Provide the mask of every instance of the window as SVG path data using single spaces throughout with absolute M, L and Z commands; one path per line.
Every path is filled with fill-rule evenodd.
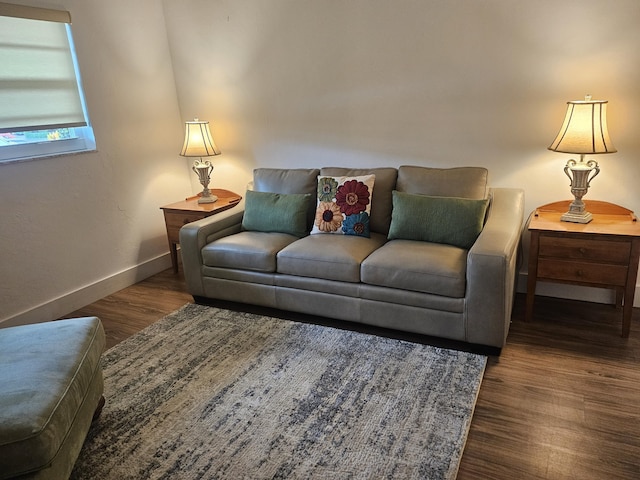
M 71 18 L 68 12 L 0 3 L 0 106 L 0 162 L 68 153 L 95 149 L 95 141 L 86 110 L 70 27 Z

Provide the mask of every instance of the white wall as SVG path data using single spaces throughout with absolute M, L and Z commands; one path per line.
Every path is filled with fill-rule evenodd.
M 318 1 L 276 0 L 218 1 L 203 0 L 163 1 L 181 111 L 185 118 L 196 114 L 213 122 L 214 135 L 224 154 L 217 163 L 234 165 L 242 179 L 219 174 L 218 181 L 240 190 L 255 166 L 366 165 L 422 164 L 443 166 L 472 164 L 489 166 L 492 185 L 525 187 L 528 208 L 569 197 L 568 181 L 561 169 L 571 156 L 547 151 L 563 120 L 567 100 L 582 99 L 585 92 L 609 101 L 609 128 L 619 153 L 596 157 L 603 168 L 588 197 L 616 202 L 640 212 L 640 198 L 634 189 L 640 170 L 639 104 L 640 98 L 640 2 L 633 0 L 602 1 L 546 0 L 531 2 L 507 0 L 401 1 L 379 0 Z
M 609 129 L 618 153 L 596 157 L 602 168 L 587 197 L 619 203 L 640 213 L 640 198 L 636 187 L 640 173 L 640 28 L 640 3 L 636 0 L 539 0 L 532 2 L 508 0 L 179 0 L 11 0 L 15 3 L 70 10 L 90 116 L 97 136 L 98 152 L 0 166 L 0 319 L 5 325 L 58 317 L 169 265 L 161 207 L 200 190 L 188 161 L 176 155 L 182 143 L 182 122 L 195 116 L 211 121 L 213 134 L 223 154 L 214 160 L 213 186 L 243 192 L 255 166 L 374 166 L 412 164 L 435 166 L 482 165 L 489 168 L 491 185 L 525 188 L 528 211 L 541 204 L 569 197 L 568 182 L 561 169 L 569 156 L 546 150 L 560 126 L 567 100 L 580 99 L 586 92 L 609 101 Z
M 489 168 L 491 185 L 525 188 L 527 213 L 540 205 L 572 197 L 562 167 L 571 156 L 546 150 L 561 126 L 568 100 L 581 100 L 586 93 L 609 101 L 609 130 L 619 153 L 595 156 L 602 168 L 586 198 L 615 202 L 640 213 L 640 198 L 637 187 L 640 171 L 640 5 L 637 0 L 538 0 L 534 2 L 507 0 L 400 0 L 308 0 L 218 0 L 163 0 L 180 107 L 184 118 L 196 114 L 213 122 L 215 138 L 222 151 L 214 181 L 241 192 L 256 166 L 302 167 L 336 165 L 367 166 L 412 164 L 434 166 L 482 165 Z M 589 299 L 610 300 L 609 292 L 587 293 Z M 585 296 L 583 288 L 567 296 Z M 558 291 L 556 284 L 545 293 Z
M 11 0 L 15 3 L 69 10 L 72 15 L 72 26 L 89 111 L 97 141 L 97 152 L 11 164 L 0 165 L 0 202 L 2 206 L 0 238 L 0 321 L 6 320 L 5 325 L 46 320 L 65 314 L 169 266 L 168 249 L 161 206 L 192 194 L 187 160 L 178 156 L 183 136 L 165 27 L 162 4 L 157 0 L 109 0 L 59 0 L 55 2 Z

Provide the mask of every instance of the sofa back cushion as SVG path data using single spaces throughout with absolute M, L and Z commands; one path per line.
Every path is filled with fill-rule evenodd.
M 288 169 L 266 168 L 256 168 L 253 173 L 253 190 L 260 192 L 267 192 L 285 194 L 309 194 L 314 198 L 317 194 L 317 178 L 320 173 L 320 169 Z M 310 200 L 307 216 L 307 232 L 310 232 L 315 214 L 315 203 Z
M 458 167 L 445 169 L 416 166 L 402 166 L 398 168 L 397 190 L 405 193 L 445 197 L 453 197 L 475 199 L 487 199 L 487 187 L 488 169 L 481 167 Z
M 396 187 L 396 183 L 398 172 L 395 168 L 388 167 L 374 168 L 365 168 L 361 169 L 355 168 L 329 167 L 325 167 L 321 169 L 321 175 L 332 176 L 362 176 L 371 174 L 375 175 L 375 181 L 371 200 L 370 221 L 370 231 L 388 235 L 391 220 L 392 204 L 392 192 Z
M 316 195 L 317 181 L 317 177 L 320 172 L 318 169 L 287 169 L 265 168 L 258 168 L 253 171 L 254 179 L 254 191 L 265 192 L 292 194 L 307 194 Z

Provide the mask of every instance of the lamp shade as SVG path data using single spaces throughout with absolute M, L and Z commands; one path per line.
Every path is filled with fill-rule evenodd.
M 221 153 L 215 144 L 211 134 L 208 121 L 199 121 L 197 118 L 193 121 L 185 122 L 185 134 L 184 143 L 180 155 L 187 157 L 199 157 L 219 155 Z
M 569 101 L 564 121 L 558 135 L 548 148 L 553 151 L 565 153 L 585 154 L 613 153 L 617 151 L 611 141 L 607 128 L 606 111 L 607 101 L 591 100 L 591 96 L 586 96 L 584 101 Z

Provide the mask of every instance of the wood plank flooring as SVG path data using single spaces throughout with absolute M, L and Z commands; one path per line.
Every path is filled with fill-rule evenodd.
M 540 297 L 536 298 L 533 322 L 524 323 L 524 296 L 518 294 L 507 344 L 500 356 L 490 356 L 459 472 L 458 479 L 639 479 L 640 473 L 640 309 L 634 309 L 630 339 L 621 339 L 621 312 L 612 306 Z M 109 348 L 193 299 L 187 294 L 182 275 L 168 270 L 66 316 L 98 315 L 104 323 Z

